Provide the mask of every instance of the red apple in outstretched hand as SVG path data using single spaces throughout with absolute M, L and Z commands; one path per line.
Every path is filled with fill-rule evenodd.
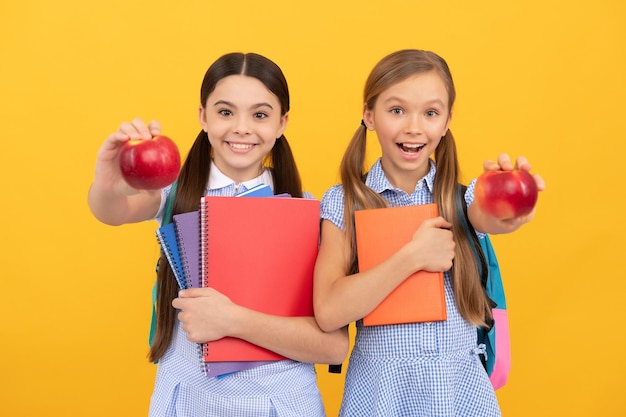
M 128 184 L 135 189 L 146 190 L 154 190 L 162 188 L 173 183 L 176 179 L 179 173 L 180 167 L 180 155 L 176 144 L 169 138 L 163 135 L 159 135 L 149 140 L 138 140 L 132 139 L 125 142 L 122 146 L 119 157 L 120 169 L 123 177 Z
M 537 201 L 538 193 L 538 189 L 534 177 L 526 171 L 522 170 L 514 170 L 510 171 L 485 171 L 477 180 L 475 186 L 475 200 L 482 211 L 496 218 L 505 219 L 513 218 L 523 216 L 529 214 L 533 209 Z

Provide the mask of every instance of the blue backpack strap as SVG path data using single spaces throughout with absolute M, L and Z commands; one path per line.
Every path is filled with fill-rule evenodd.
M 172 215 L 175 195 L 177 187 L 177 181 L 172 184 L 168 197 L 165 204 L 163 217 L 162 222 L 162 226 L 168 224 L 172 221 Z M 156 326 L 157 322 L 156 317 L 157 284 L 155 280 L 152 291 L 152 313 L 150 330 L 149 337 L 149 345 L 152 346 L 153 339 L 156 332 Z M 155 267 L 157 273 L 158 271 L 160 259 Z
M 489 274 L 486 289 L 488 295 L 495 304 L 494 308 L 506 309 L 506 300 L 499 265 L 492 245 L 488 235 L 483 236 L 485 237 L 479 239 L 484 256 L 488 266 L 488 272 Z
M 486 369 L 492 383 L 494 389 L 498 389 L 506 384 L 511 365 L 510 333 L 505 293 L 498 263 L 490 241 L 488 235 L 479 240 L 486 259 L 489 266 L 489 276 L 486 288 L 487 294 L 495 304 L 492 309 L 493 321 L 493 327 L 488 331 L 485 329 L 479 329 L 479 343 L 485 344 L 486 349 Z
M 480 241 L 484 239 L 479 239 L 474 229 L 469 220 L 466 206 L 464 196 L 467 187 L 459 183 L 457 190 L 456 207 L 457 211 L 457 215 L 465 232 L 468 237 L 473 249 L 476 258 L 482 285 L 486 291 L 490 272 L 490 266 L 486 257 L 485 251 L 483 249 L 483 245 Z M 490 254 L 493 254 L 493 258 L 495 261 L 495 254 L 492 249 Z M 483 238 L 488 240 L 488 236 L 486 234 Z M 495 262 L 497 268 L 497 259 Z
M 478 345 L 484 345 L 485 349 L 485 356 L 482 358 L 484 367 L 489 375 L 492 373 L 494 364 L 496 357 L 496 340 L 495 342 L 496 330 L 494 320 L 492 319 L 489 328 L 480 327 L 476 330 L 478 336 L 477 341 Z M 494 299 L 494 296 L 490 288 L 493 287 L 493 282 L 490 268 L 488 268 L 489 274 L 485 288 L 486 293 L 493 303 L 497 305 L 497 303 Z M 484 237 L 479 239 L 481 248 L 484 254 L 491 250 L 493 255 L 493 250 L 488 236 L 486 234 Z
M 478 237 L 468 218 L 467 207 L 464 197 L 467 187 L 459 183 L 457 190 L 456 206 L 458 217 L 463 227 L 464 231 L 468 237 L 476 258 L 482 285 L 485 290 L 487 297 L 491 300 L 492 309 L 496 304 L 489 291 L 491 266 L 486 255 L 489 251 L 497 267 L 497 261 L 489 240 L 487 235 L 480 239 Z M 495 343 L 490 343 L 488 336 L 489 333 L 495 333 L 493 327 L 493 320 L 489 320 L 487 328 L 482 327 L 478 328 L 478 345 L 485 345 L 486 353 L 481 359 L 486 370 L 489 374 L 491 366 L 488 362 L 494 358 L 495 354 L 492 349 Z M 484 250 L 488 246 L 491 250 Z
M 492 313 L 494 308 L 505 309 L 504 293 L 498 264 L 489 238 L 486 234 L 483 238 L 479 239 L 482 250 L 485 256 L 488 266 L 489 275 L 485 289 L 488 296 L 495 305 L 492 309 Z M 478 344 L 484 344 L 486 351 L 485 367 L 489 376 L 492 373 L 496 357 L 496 328 L 493 322 L 491 329 L 478 328 Z
M 486 294 L 490 301 L 492 310 L 492 317 L 488 328 L 481 327 L 477 329 L 477 337 L 478 345 L 485 345 L 485 354 L 482 360 L 485 368 L 495 389 L 499 388 L 505 384 L 510 370 L 510 339 L 506 301 L 500 268 L 492 245 L 488 235 L 485 235 L 479 239 L 467 216 L 467 208 L 464 198 L 466 187 L 459 184 L 457 200 L 457 212 L 465 231 L 468 235 L 477 257 L 481 281 Z

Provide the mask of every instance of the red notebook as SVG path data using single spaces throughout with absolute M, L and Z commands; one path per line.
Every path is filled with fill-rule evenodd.
M 319 201 L 311 199 L 276 197 L 249 198 L 207 196 L 202 198 L 200 207 L 201 231 L 201 274 L 203 287 L 211 287 L 221 292 L 238 304 L 263 313 L 284 316 L 313 316 L 313 271 L 318 251 L 320 220 L 319 215 Z M 240 339 L 227 337 L 219 340 L 203 344 L 203 362 L 228 361 L 257 361 L 285 359 L 280 355 Z
M 412 239 L 415 232 L 424 220 L 436 217 L 438 213 L 437 204 L 420 205 L 355 211 L 355 223 L 359 269 L 365 271 L 377 265 L 391 256 Z M 365 326 L 416 322 L 441 321 L 447 318 L 444 289 L 443 273 L 439 272 L 418 271 L 409 277 L 385 298 L 370 314 L 362 319 Z

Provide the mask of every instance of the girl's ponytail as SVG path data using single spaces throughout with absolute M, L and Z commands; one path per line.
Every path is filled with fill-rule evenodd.
M 178 214 L 198 210 L 200 199 L 204 194 L 208 181 L 210 165 L 211 146 L 206 132 L 201 131 L 198 135 L 188 154 L 180 172 L 174 202 L 172 214 Z M 176 311 L 171 305 L 172 300 L 177 297 L 179 288 L 168 261 L 162 254 L 157 274 L 157 304 L 156 308 L 157 324 L 152 345 L 150 349 L 149 358 L 153 363 L 164 355 L 172 340 L 176 316 Z
M 346 235 L 350 240 L 350 274 L 358 272 L 358 261 L 356 247 L 356 238 L 354 226 L 354 211 L 367 208 L 381 208 L 387 205 L 384 199 L 371 189 L 365 185 L 366 172 L 365 169 L 365 164 L 367 129 L 363 122 L 353 136 L 343 157 L 340 167 L 340 173 L 344 191 L 344 222 L 346 231 Z
M 293 197 L 302 198 L 302 187 L 301 180 L 293 154 L 285 136 L 283 134 L 276 142 L 271 152 L 268 156 L 266 163 L 272 169 L 274 185 L 274 194 L 289 193 Z
M 474 252 L 471 245 L 470 238 L 465 232 L 457 213 L 456 198 L 464 198 L 457 193 L 458 186 L 459 168 L 455 142 L 453 134 L 449 130 L 441 140 L 435 152 L 435 157 L 437 169 L 434 188 L 434 201 L 438 204 L 440 215 L 452 224 L 453 235 L 456 244 L 453 267 L 451 271 L 452 283 L 458 310 L 462 317 L 469 322 L 477 326 L 486 326 L 487 320 L 491 319 L 491 306 L 482 286 Z M 467 204 L 463 200 L 460 204 Z

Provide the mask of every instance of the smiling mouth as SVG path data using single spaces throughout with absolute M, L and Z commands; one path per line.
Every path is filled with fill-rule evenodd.
M 244 150 L 251 149 L 254 145 L 255 144 L 236 143 L 231 142 L 227 142 L 230 147 L 239 150 Z
M 398 143 L 397 145 L 403 152 L 408 153 L 417 153 L 426 145 L 424 144 L 412 144 Z

